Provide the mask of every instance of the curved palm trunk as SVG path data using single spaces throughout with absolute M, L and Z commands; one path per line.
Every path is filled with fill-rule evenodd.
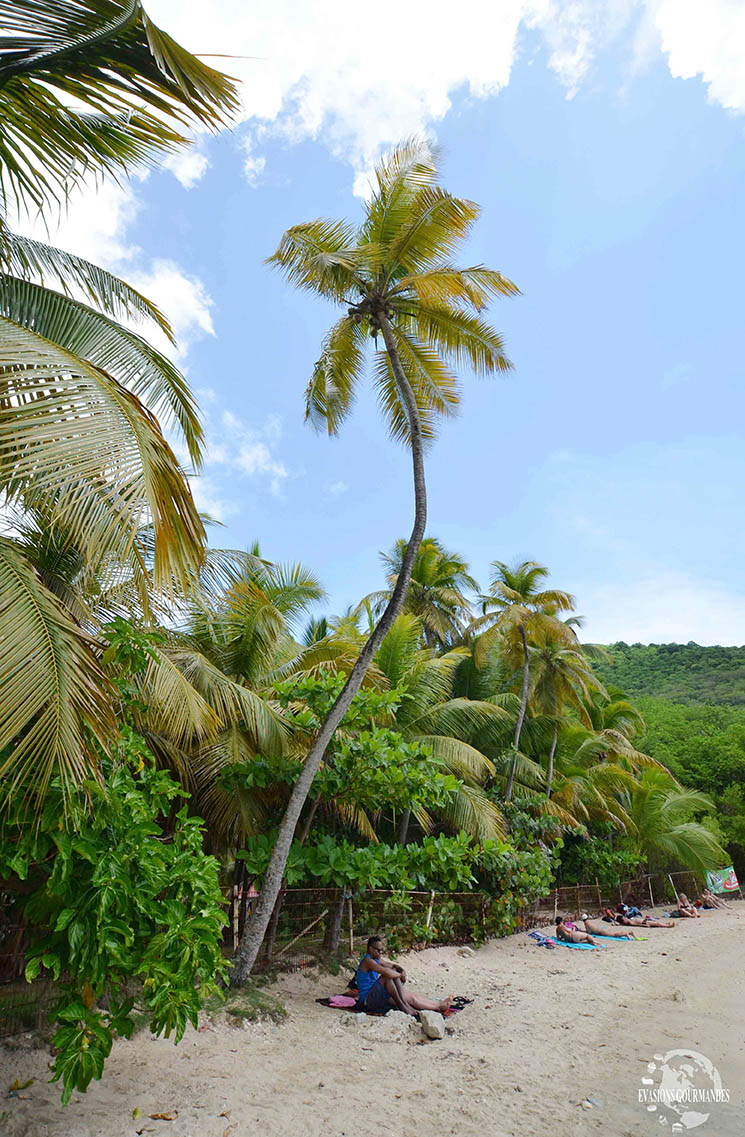
M 247 980 L 257 958 L 281 885 L 285 867 L 301 811 L 326 750 L 338 726 L 360 688 L 366 673 L 380 645 L 403 607 L 416 555 L 426 527 L 426 493 L 421 426 L 414 394 L 402 368 L 391 326 L 386 316 L 380 312 L 378 319 L 399 392 L 405 408 L 410 428 L 415 505 L 414 523 L 401 568 L 390 601 L 361 651 L 344 687 L 321 726 L 293 789 L 277 835 L 274 848 L 255 910 L 241 940 L 231 976 L 231 986 L 239 986 Z
M 518 627 L 522 640 L 524 656 L 522 689 L 520 710 L 516 724 L 513 746 L 515 752 L 512 758 L 505 797 L 506 801 L 511 801 L 513 795 L 517 758 L 517 752 L 519 748 L 521 733 L 527 708 L 529 689 L 529 651 L 525 626 L 521 623 Z
M 554 759 L 558 736 L 558 720 L 554 727 L 553 736 L 548 759 L 546 795 L 547 799 L 550 799 L 551 795 L 553 777 Z

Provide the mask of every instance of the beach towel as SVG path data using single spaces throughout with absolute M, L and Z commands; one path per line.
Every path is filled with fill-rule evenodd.
M 556 946 L 552 939 L 539 931 L 532 931 L 528 933 L 529 937 L 535 941 L 538 946 L 553 950 Z
M 373 1014 L 377 1017 L 382 1017 L 395 1007 L 388 1008 L 388 1010 L 380 1012 L 370 1012 L 357 1000 L 355 989 L 350 987 L 344 994 L 338 994 L 314 1000 L 317 1004 L 334 1009 L 342 1009 L 356 1013 Z M 445 1013 L 444 1018 L 463 1010 L 475 1000 L 462 996 L 455 996 L 452 1001 L 450 1009 Z
M 595 947 L 606 946 L 601 944 L 594 945 L 583 943 L 571 943 L 552 937 L 547 936 L 542 932 L 534 931 L 527 934 L 540 946 L 551 948 L 558 946 L 570 948 L 578 948 L 588 950 L 594 950 Z

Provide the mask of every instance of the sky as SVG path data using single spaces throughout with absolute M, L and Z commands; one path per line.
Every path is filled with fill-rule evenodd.
M 124 186 L 108 183 L 73 200 L 54 240 L 118 272 L 152 297 L 171 317 L 179 342 L 178 359 L 199 399 L 208 440 L 203 471 L 191 480 L 198 505 L 221 522 L 209 539 L 220 547 L 245 547 L 255 539 L 270 560 L 304 563 L 327 588 L 326 613 L 338 613 L 383 582 L 379 553 L 411 529 L 410 458 L 388 438 L 371 393 L 364 393 L 338 439 L 317 434 L 303 422 L 303 391 L 325 332 L 337 315 L 332 305 L 294 291 L 263 263 L 289 225 L 321 216 L 360 219 L 370 166 L 386 146 L 417 132 L 443 146 L 445 187 L 480 203 L 483 214 L 459 260 L 499 268 L 520 286 L 521 297 L 494 303 L 489 319 L 504 335 L 514 372 L 488 381 L 464 374 L 461 417 L 445 424 L 427 458 L 430 534 L 464 555 L 485 589 L 492 561 L 536 560 L 550 567 L 552 584 L 575 594 L 586 641 L 745 643 L 745 529 L 741 520 L 745 473 L 741 271 L 745 259 L 742 208 L 745 145 L 745 4 L 740 0 L 485 0 L 378 2 L 373 13 L 337 0 L 244 5 L 235 0 L 150 0 L 150 17 L 192 51 L 233 55 L 215 62 L 242 80 L 240 122 Z

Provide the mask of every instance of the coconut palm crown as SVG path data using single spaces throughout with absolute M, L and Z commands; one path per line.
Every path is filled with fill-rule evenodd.
M 348 310 L 329 331 L 306 391 L 306 418 L 335 435 L 352 408 L 364 367 L 365 347 L 371 340 L 376 350 L 384 319 L 389 325 L 401 365 L 415 394 L 424 440 L 433 438 L 437 419 L 455 414 L 459 403 L 458 383 L 452 367 L 466 365 L 480 375 L 510 370 L 501 336 L 478 315 L 495 296 L 513 296 L 520 291 L 504 274 L 481 265 L 458 269 L 449 260 L 480 214 L 477 204 L 451 194 L 438 185 L 437 153 L 414 139 L 396 148 L 375 170 L 373 193 L 361 225 L 319 219 L 289 228 L 269 263 L 280 268 L 292 284 L 346 306 Z M 389 351 L 375 350 L 372 374 L 381 409 L 394 439 L 408 440 L 408 420 L 398 392 Z

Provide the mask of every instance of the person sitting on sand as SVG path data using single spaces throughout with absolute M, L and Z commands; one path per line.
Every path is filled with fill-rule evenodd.
M 421 996 L 408 989 L 404 990 L 407 978 L 403 967 L 382 957 L 383 938 L 377 935 L 369 938 L 366 953 L 361 959 L 356 972 L 355 983 L 358 993 L 358 999 L 366 1012 L 379 1013 L 395 1008 L 413 1016 L 420 1010 L 428 1010 L 446 1013 L 452 1001 L 452 996 L 438 1001 Z
M 574 943 L 587 943 L 593 946 L 598 946 L 592 936 L 573 927 L 569 927 L 565 921 L 565 918 L 557 916 L 555 920 L 556 929 L 555 934 L 556 938 L 565 942 Z
M 584 919 L 585 930 L 595 936 L 615 938 L 628 938 L 635 939 L 634 934 L 628 930 L 609 925 L 603 922 L 601 918 L 594 919 L 586 916 Z
M 704 888 L 701 893 L 700 902 L 703 908 L 707 909 L 716 908 L 724 908 L 728 909 L 732 907 L 726 901 L 712 893 L 710 889 Z
M 678 910 L 672 914 L 682 918 L 700 918 L 701 914 L 690 901 L 685 893 L 678 894 Z

